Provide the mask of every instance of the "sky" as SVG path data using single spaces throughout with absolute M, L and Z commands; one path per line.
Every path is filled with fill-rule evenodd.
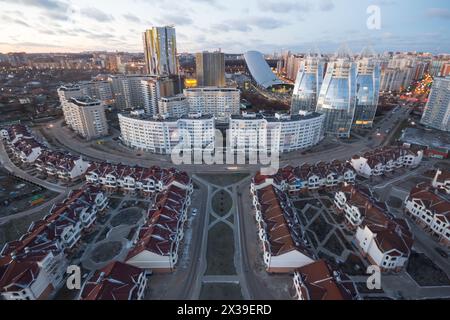
M 178 52 L 192 52 L 221 49 L 228 53 L 240 53 L 250 50 L 258 50 L 265 53 L 288 51 L 303 52 L 318 50 L 323 53 L 334 53 L 340 45 L 345 44 L 356 54 L 369 44 L 378 52 L 391 51 L 420 51 L 436 53 L 450 53 L 450 1 L 446 0 L 123 0 L 119 1 L 103 0 L 0 0 L 0 52 L 24 51 L 29 52 L 75 52 L 99 50 L 142 52 L 142 32 L 153 26 L 172 25 L 176 27 L 178 47 Z M 380 10 L 379 29 L 368 28 L 367 21 L 375 11 L 367 12 L 372 5 Z

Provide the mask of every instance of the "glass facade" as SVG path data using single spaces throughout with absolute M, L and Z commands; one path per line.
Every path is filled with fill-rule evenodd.
M 357 81 L 357 101 L 354 124 L 357 126 L 366 127 L 372 127 L 378 106 L 380 87 L 380 81 L 381 75 L 380 66 L 373 60 L 367 59 L 363 59 L 358 62 Z
M 318 58 L 308 58 L 301 62 L 296 81 L 292 98 L 291 113 L 292 115 L 296 115 L 301 111 L 309 111 L 314 112 L 316 109 L 318 95 L 322 84 L 324 73 L 324 62 Z
M 326 134 L 341 137 L 349 137 L 355 114 L 356 104 L 356 65 L 348 58 L 340 58 L 335 61 L 329 62 L 327 70 L 320 92 L 316 111 L 325 115 L 324 129 Z

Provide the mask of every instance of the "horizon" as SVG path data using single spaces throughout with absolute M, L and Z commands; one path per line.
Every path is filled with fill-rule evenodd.
M 243 52 L 253 49 L 266 53 L 291 51 L 296 52 L 308 51 L 312 48 L 318 48 L 321 52 L 334 53 L 341 44 L 347 44 L 353 53 L 357 53 L 370 44 L 376 52 L 425 52 L 435 54 L 444 54 L 450 51 L 450 37 L 447 32 L 450 26 L 450 4 L 444 0 L 432 0 L 420 3 L 403 0 L 352 1 L 348 0 L 322 0 L 318 1 L 300 0 L 267 1 L 255 0 L 244 3 L 232 0 L 225 5 L 216 0 L 188 0 L 180 4 L 167 0 L 152 1 L 136 0 L 112 4 L 105 0 L 92 3 L 86 0 L 0 0 L 4 9 L 0 21 L 3 31 L 0 37 L 0 52 L 53 53 L 75 53 L 98 51 L 142 53 L 142 33 L 153 26 L 174 25 L 177 33 L 178 53 L 187 53 L 220 49 L 224 52 Z M 367 10 L 373 4 L 380 9 L 380 28 L 369 30 L 366 23 L 371 13 Z

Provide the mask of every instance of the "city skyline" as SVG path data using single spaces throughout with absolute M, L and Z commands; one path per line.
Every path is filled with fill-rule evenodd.
M 346 0 L 295 1 L 285 0 L 281 2 L 254 0 L 245 3 L 233 0 L 223 4 L 217 1 L 189 0 L 181 4 L 166 0 L 148 2 L 143 0 L 111 5 L 110 1 L 98 1 L 94 4 L 85 0 L 68 1 L 56 0 L 0 0 L 3 8 L 0 23 L 3 32 L 0 36 L 0 52 L 23 51 L 32 53 L 43 52 L 76 52 L 100 50 L 142 52 L 142 32 L 154 26 L 173 25 L 177 28 L 178 52 L 192 52 L 220 49 L 225 52 L 242 52 L 253 49 L 268 53 L 287 50 L 306 51 L 316 47 L 322 52 L 334 52 L 341 43 L 346 43 L 356 53 L 367 45 L 372 45 L 377 52 L 390 51 L 424 51 L 436 54 L 450 52 L 450 39 L 446 31 L 450 25 L 450 5 L 442 0 L 435 0 L 419 3 L 411 3 L 404 0 L 394 0 L 360 1 L 356 4 Z M 381 10 L 381 29 L 369 30 L 366 24 L 368 18 L 367 7 L 377 5 Z

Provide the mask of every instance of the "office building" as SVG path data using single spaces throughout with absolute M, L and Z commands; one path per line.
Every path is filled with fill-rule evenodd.
M 144 32 L 143 37 L 145 59 L 147 67 L 147 73 L 153 75 L 174 75 L 178 74 L 177 48 L 176 41 L 176 33 L 174 27 L 167 26 L 163 27 L 154 27 Z
M 226 83 L 225 78 L 225 58 L 224 53 L 220 52 L 203 52 L 196 54 L 196 66 L 197 80 L 198 86 L 205 87 L 225 87 Z
M 423 125 L 436 129 L 449 132 L 450 130 L 450 76 L 444 78 L 435 78 L 427 105 L 426 105 L 421 121 Z

